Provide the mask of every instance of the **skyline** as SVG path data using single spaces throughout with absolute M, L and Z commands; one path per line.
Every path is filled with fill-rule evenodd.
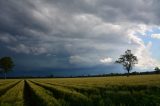
M 34 74 L 37 75 L 42 74 L 65 75 L 79 75 L 112 73 L 125 72 L 121 66 L 114 63 L 116 59 L 128 49 L 132 50 L 133 54 L 137 56 L 139 62 L 133 70 L 134 71 L 148 71 L 153 70 L 156 66 L 160 66 L 160 55 L 158 51 L 160 51 L 160 19 L 159 21 L 160 13 L 160 1 L 156 0 L 136 0 L 132 1 L 126 0 L 75 0 L 52 0 L 54 1 L 46 0 L 29 0 L 23 1 L 1 0 L 0 5 L 0 57 L 7 56 L 11 56 L 13 59 L 16 65 L 11 75 L 30 75 Z

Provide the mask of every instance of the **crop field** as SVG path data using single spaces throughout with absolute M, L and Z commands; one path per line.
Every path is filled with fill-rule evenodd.
M 139 75 L 135 76 L 131 76 L 127 77 L 125 76 L 105 77 L 101 77 L 79 78 L 54 78 L 32 79 L 14 79 L 0 80 L 0 106 L 111 106 L 109 105 L 116 106 L 123 106 L 127 105 L 142 106 L 146 105 L 149 106 L 160 106 L 160 75 Z

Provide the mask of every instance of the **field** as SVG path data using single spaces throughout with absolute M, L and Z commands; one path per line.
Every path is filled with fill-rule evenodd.
M 128 105 L 140 106 L 144 105 L 151 106 L 160 106 L 160 75 L 139 75 L 135 76 L 131 76 L 127 77 L 126 76 L 106 77 L 81 78 L 54 78 L 34 79 L 16 79 L 0 80 L 0 106 L 111 106 L 109 105 L 115 106 L 119 105 L 123 106 Z

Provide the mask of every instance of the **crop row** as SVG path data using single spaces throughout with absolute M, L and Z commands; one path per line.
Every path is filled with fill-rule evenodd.
M 18 83 L 16 82 L 13 87 L 13 84 L 12 87 L 10 85 L 11 88 L 4 94 L 6 95 L 2 95 L 0 98 L 0 106 L 23 106 L 24 101 L 23 98 L 23 93 L 24 85 L 24 81 L 22 81 Z
M 144 105 L 160 105 L 160 89 L 159 80 L 158 82 L 159 78 L 158 76 L 156 81 L 155 78 L 151 79 L 151 77 L 149 76 L 144 77 L 143 81 L 134 81 L 140 83 L 136 85 L 134 84 L 128 84 L 120 83 L 116 85 L 114 81 L 114 84 L 108 84 L 101 86 L 102 82 L 99 86 L 95 79 L 97 79 L 99 83 L 100 80 L 104 83 L 103 79 L 107 80 L 107 78 L 87 78 L 82 79 L 74 78 L 64 79 L 41 79 L 19 80 L 0 80 L 0 106 L 99 106 L 114 105 L 112 106 L 121 105 L 139 105 L 137 106 Z M 145 80 L 150 83 L 141 83 Z M 138 76 L 131 78 L 128 79 L 134 79 Z M 124 80 L 124 78 L 120 78 L 119 80 Z M 111 79 L 112 78 L 108 78 L 110 81 Z M 152 82 L 154 84 L 149 84 Z
M 111 85 L 134 85 L 132 86 L 137 85 L 141 85 L 156 86 L 160 86 L 160 75 L 139 75 L 135 76 L 131 76 L 129 77 L 123 76 L 107 77 L 102 77 L 80 78 L 62 78 L 46 79 L 36 79 L 36 80 L 45 82 L 49 82 L 61 84 L 73 85 L 86 86 L 97 86 L 95 87 L 100 86 L 100 87 Z
M 90 104 L 97 106 L 99 105 L 103 106 L 104 105 L 111 105 L 109 104 L 116 105 L 123 104 L 127 105 L 131 105 L 135 104 L 140 105 L 155 105 L 160 104 L 160 88 L 159 86 L 155 86 L 141 85 L 110 85 L 103 87 L 97 86 L 99 87 L 93 86 L 95 87 L 80 85 L 77 86 L 76 84 L 68 84 L 70 85 L 59 83 L 61 84 L 51 81 L 42 81 L 42 80 L 37 83 L 37 84 L 44 87 L 45 88 L 49 89 L 49 87 L 52 88 L 52 89 L 56 87 L 58 89 L 62 88 L 65 89 L 69 89 L 77 92 L 81 94 L 87 96 L 90 101 L 89 105 Z M 58 95 L 60 95 L 59 92 Z M 46 87 L 47 85 L 48 87 Z
M 147 104 L 151 105 L 155 105 L 160 103 L 160 97 L 159 99 L 160 93 L 160 89 L 158 86 L 154 86 L 140 85 L 135 86 L 131 85 L 122 85 L 112 86 L 114 85 L 103 87 L 94 87 L 70 85 L 64 84 L 60 84 L 53 82 L 41 81 L 33 80 L 34 83 L 45 88 L 46 89 L 52 90 L 52 92 L 53 92 L 55 97 L 58 98 L 58 97 L 62 98 L 63 98 L 66 100 L 64 96 L 59 97 L 61 96 L 59 96 L 60 95 L 64 95 L 60 93 L 60 89 L 62 92 L 62 89 L 67 91 L 68 93 L 68 89 L 71 91 L 73 91 L 85 96 L 88 98 L 88 101 L 82 102 L 89 105 L 95 106 L 102 105 L 100 106 L 107 105 L 111 105 L 109 104 L 116 105 L 120 105 L 118 104 L 126 105 L 130 105 L 134 104 L 141 105 L 147 105 Z M 57 97 L 55 95 L 59 95 Z M 73 100 L 72 103 L 74 103 Z M 66 97 L 68 97 L 67 95 Z M 68 99 L 67 101 L 69 101 Z M 56 89 L 58 90 L 55 90 Z
M 2 85 L 4 86 L 0 86 L 0 96 L 4 94 L 6 92 L 11 88 L 15 86 L 19 81 L 15 81 L 5 84 Z
M 52 96 L 50 91 L 45 90 L 44 88 L 37 85 L 29 81 L 25 81 L 25 99 L 29 102 L 26 102 L 28 106 L 59 106 L 59 104 L 57 100 Z

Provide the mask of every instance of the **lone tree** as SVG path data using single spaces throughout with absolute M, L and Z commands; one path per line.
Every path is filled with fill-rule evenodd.
M 155 73 L 160 73 L 160 68 L 159 67 L 155 67 L 154 71 L 155 69 Z
M 116 61 L 114 62 L 117 63 L 122 64 L 125 70 L 127 70 L 128 74 L 127 72 L 127 76 L 129 76 L 129 73 L 132 69 L 134 65 L 138 63 L 138 61 L 137 57 L 132 54 L 131 51 L 132 50 L 129 50 L 125 51 L 125 54 L 120 56 L 120 58 Z
M 12 69 L 14 66 L 14 64 L 11 57 L 2 57 L 0 60 L 0 70 L 3 74 L 4 72 L 4 76 L 6 80 L 6 73 L 9 73 L 7 72 L 12 71 Z

